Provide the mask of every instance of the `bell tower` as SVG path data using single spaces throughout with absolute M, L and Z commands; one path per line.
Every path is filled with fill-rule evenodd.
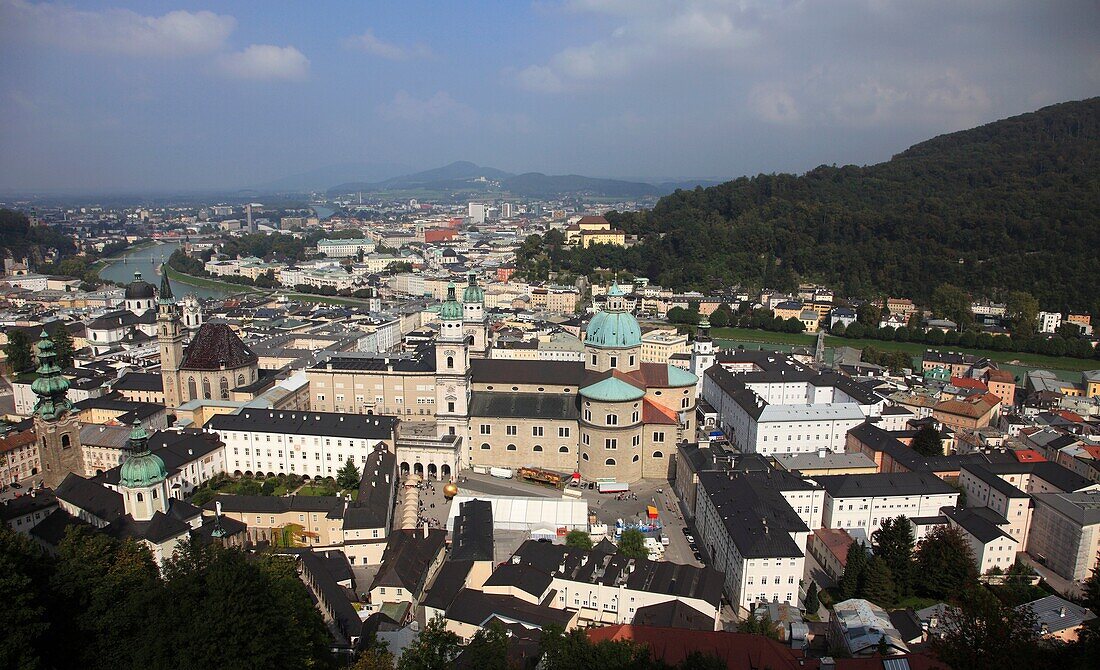
M 704 372 L 715 363 L 714 343 L 709 334 L 710 325 L 707 316 L 703 316 L 698 326 L 698 330 L 693 345 L 690 362 L 692 372 L 697 378 L 697 393 L 701 393 L 704 376 Z
M 484 291 L 477 283 L 476 274 L 471 272 L 468 277 L 468 284 L 463 293 L 462 308 L 463 331 L 471 340 L 471 356 L 475 358 L 487 358 L 488 339 L 486 319 L 484 309 Z
M 451 283 L 448 287 L 447 298 L 440 307 L 441 332 L 435 346 L 436 356 L 436 422 L 438 435 L 454 434 L 462 438 L 464 452 L 466 448 L 468 419 L 470 355 L 469 346 L 470 339 L 463 330 L 463 306 L 457 301 L 455 284 Z M 465 466 L 464 458 L 461 462 Z
M 84 470 L 78 416 L 72 410 L 72 405 L 67 396 L 69 382 L 61 373 L 53 343 L 44 330 L 37 346 L 38 367 L 36 371 L 39 377 L 32 383 L 32 391 L 39 397 L 33 411 L 33 420 L 44 485 L 55 489 L 69 473 L 83 474 Z
M 119 487 L 123 497 L 125 511 L 138 521 L 149 521 L 157 512 L 166 513 L 168 509 L 167 471 L 163 460 L 149 450 L 148 443 L 149 436 L 138 421 L 134 421 L 128 444 L 127 454 L 120 469 Z
M 157 310 L 157 336 L 161 359 L 161 373 L 166 407 L 173 410 L 190 399 L 183 396 L 183 392 L 180 386 L 179 370 L 183 356 L 184 333 L 177 307 L 174 302 L 166 266 L 161 265 L 162 278 Z

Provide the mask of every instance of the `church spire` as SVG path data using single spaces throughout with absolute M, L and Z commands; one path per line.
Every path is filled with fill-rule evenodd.
M 160 301 L 165 303 L 170 302 L 173 298 L 166 264 L 162 264 L 161 269 L 161 284 L 159 294 Z
M 61 373 L 61 369 L 57 362 L 57 355 L 53 343 L 49 338 L 46 332 L 42 331 L 37 347 L 39 364 L 36 372 L 38 376 L 32 384 L 32 390 L 39 397 L 33 412 L 44 420 L 55 420 L 59 418 L 73 407 L 67 396 L 67 392 L 70 386 L 69 382 Z

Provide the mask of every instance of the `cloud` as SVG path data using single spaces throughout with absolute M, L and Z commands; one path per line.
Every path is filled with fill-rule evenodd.
M 160 16 L 145 16 L 126 9 L 108 9 L 100 11 L 88 11 L 51 3 L 32 4 L 23 0 L 0 0 L 0 34 L 5 39 L 25 39 L 75 52 L 119 54 L 133 56 L 175 57 L 208 54 L 220 51 L 236 26 L 236 18 L 207 11 L 173 11 Z
M 770 123 L 785 124 L 797 122 L 801 117 L 795 101 L 792 95 L 780 86 L 770 85 L 761 85 L 752 89 L 748 96 L 750 107 L 759 118 Z
M 456 100 L 446 92 L 440 91 L 429 97 L 420 99 L 403 90 L 399 90 L 393 99 L 378 106 L 377 111 L 382 118 L 390 121 L 422 123 L 444 119 L 454 122 L 469 123 L 475 120 L 477 116 L 476 112 L 469 106 Z
M 256 44 L 248 47 L 242 51 L 223 55 L 218 59 L 221 72 L 233 78 L 255 80 L 278 80 L 293 81 L 306 79 L 309 71 L 309 60 L 303 53 L 293 46 L 279 47 L 280 46 Z
M 343 39 L 343 45 L 347 48 L 357 50 L 392 61 L 399 61 L 430 58 L 433 52 L 427 45 L 421 44 L 405 47 L 380 39 L 374 34 L 372 29 L 367 29 L 364 33 Z

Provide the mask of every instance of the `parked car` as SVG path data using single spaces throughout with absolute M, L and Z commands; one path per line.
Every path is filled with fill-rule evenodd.
M 686 536 L 690 534 L 690 531 L 688 527 L 686 526 L 682 528 L 682 531 L 685 536 Z
M 702 563 L 705 562 L 703 557 L 701 553 L 699 551 L 695 551 L 693 555 L 695 559 L 696 560 Z
M 690 546 L 694 548 L 695 544 L 695 541 L 693 536 L 689 534 L 688 534 L 684 536 Z

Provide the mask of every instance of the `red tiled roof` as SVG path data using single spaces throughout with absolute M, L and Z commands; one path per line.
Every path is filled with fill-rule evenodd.
M 577 225 L 586 224 L 608 224 L 609 222 L 602 216 L 583 216 L 578 220 Z
M 1047 461 L 1038 451 L 1031 449 L 1015 450 L 1013 454 L 1018 461 L 1022 463 L 1038 462 Z
M 847 553 L 854 540 L 845 530 L 841 529 L 822 528 L 814 531 L 814 535 L 838 560 L 841 567 L 845 567 L 846 563 Z
M 1015 378 L 1013 374 L 1006 370 L 990 369 L 987 373 L 989 381 L 1008 383 L 1015 383 Z
M 1087 452 L 1092 458 L 1096 460 L 1100 460 L 1100 446 L 1096 445 L 1082 445 L 1083 450 Z
M 1075 423 L 1082 423 L 1086 420 L 1078 414 L 1068 410 L 1057 410 L 1055 414 L 1068 421 Z
M 705 631 L 640 625 L 618 624 L 587 629 L 587 636 L 592 643 L 628 640 L 647 647 L 652 658 L 670 665 L 677 665 L 683 662 L 689 654 L 696 651 L 718 657 L 729 670 L 821 670 L 821 659 L 806 658 L 803 654 L 779 642 L 760 635 L 719 631 Z M 882 657 L 854 658 L 835 658 L 835 670 L 880 670 L 884 667 Z M 949 670 L 947 666 L 924 654 L 892 656 L 892 660 L 906 660 L 910 670 Z
M 960 388 L 967 388 L 985 391 L 988 390 L 987 384 L 978 379 L 966 377 L 960 377 L 952 376 L 950 382 L 951 384 Z
M 642 416 L 644 424 L 653 424 L 678 425 L 679 422 L 675 412 L 665 407 L 654 402 L 648 398 L 643 398 L 643 411 Z
M 0 439 L 0 453 L 5 453 L 19 449 L 33 443 L 36 438 L 34 430 L 25 430 L 16 433 L 10 434 Z

